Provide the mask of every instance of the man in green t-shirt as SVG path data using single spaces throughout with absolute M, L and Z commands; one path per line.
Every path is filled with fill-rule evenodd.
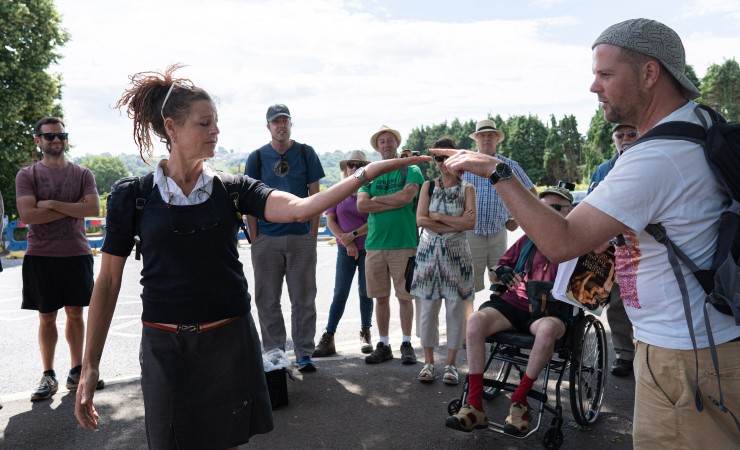
M 424 180 L 419 167 L 411 166 L 404 170 L 400 170 L 378 177 L 368 186 L 363 186 L 358 193 L 357 206 L 359 211 L 369 213 L 368 224 L 369 229 L 365 244 L 366 252 L 365 270 L 367 285 L 367 295 L 376 299 L 376 318 L 378 327 L 379 341 L 376 348 L 365 360 L 370 365 L 393 359 L 393 355 L 389 343 L 390 301 L 391 280 L 399 302 L 400 318 L 403 337 L 401 348 L 401 360 L 403 364 L 416 364 L 416 356 L 410 341 L 414 313 L 413 298 L 406 290 L 404 273 L 408 259 L 414 255 L 417 245 L 417 231 L 414 201 Z M 397 151 L 402 138 L 398 131 L 384 125 L 370 138 L 371 145 L 385 159 L 397 158 Z

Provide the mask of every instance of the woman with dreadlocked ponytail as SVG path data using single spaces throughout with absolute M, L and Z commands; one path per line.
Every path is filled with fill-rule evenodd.
M 247 176 L 220 174 L 203 162 L 213 156 L 219 134 L 217 109 L 210 95 L 187 79 L 172 77 L 179 65 L 171 66 L 164 72 L 142 72 L 131 77 L 132 84 L 115 106 L 125 108 L 134 125 L 133 137 L 143 160 L 152 155 L 152 135 L 165 144 L 169 154 L 141 184 L 134 177 L 118 181 L 107 199 L 107 234 L 102 250 L 101 268 L 91 298 L 82 373 L 76 400 L 75 415 L 82 427 L 96 429 L 99 417 L 92 403 L 100 361 L 121 285 L 124 265 L 135 244 L 143 256 L 142 283 L 142 339 L 140 357 L 147 437 L 150 448 L 230 448 L 247 443 L 251 435 L 268 432 L 274 427 L 262 363 L 260 342 L 250 312 L 250 296 L 237 248 L 238 212 L 273 222 L 304 222 L 336 204 L 379 175 L 430 159 L 426 157 L 401 158 L 371 163 L 329 189 L 304 199 L 273 189 Z

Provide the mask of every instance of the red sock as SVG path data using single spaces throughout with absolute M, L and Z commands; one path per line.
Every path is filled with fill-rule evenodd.
M 483 374 L 482 373 L 478 374 L 468 374 L 469 388 L 467 402 L 468 403 L 473 406 L 476 410 L 483 411 L 482 397 L 483 387 Z
M 533 384 L 536 379 L 530 379 L 526 373 L 524 373 L 523 377 L 519 385 L 512 395 L 511 400 L 512 403 L 528 404 L 527 399 L 527 395 Z

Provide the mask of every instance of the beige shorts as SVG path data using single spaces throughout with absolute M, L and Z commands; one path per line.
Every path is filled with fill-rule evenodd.
M 371 298 L 385 297 L 389 297 L 391 292 L 391 282 L 392 280 L 396 296 L 400 300 L 410 300 L 414 298 L 405 290 L 405 280 L 404 273 L 409 258 L 415 254 L 415 249 L 409 248 L 407 249 L 379 250 L 367 250 L 365 262 L 365 270 L 367 290 L 367 296 Z
M 497 265 L 499 260 L 507 250 L 507 230 L 503 229 L 496 233 L 485 236 L 478 235 L 471 231 L 466 232 L 473 260 L 474 279 L 475 291 L 479 292 L 485 289 L 484 277 L 490 279 L 487 270 Z

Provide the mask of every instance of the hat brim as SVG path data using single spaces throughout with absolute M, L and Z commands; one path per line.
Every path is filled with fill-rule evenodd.
M 556 195 L 568 201 L 572 204 L 573 203 L 573 199 L 571 196 L 570 198 L 563 193 L 556 190 L 552 190 L 548 189 L 539 194 L 539 198 L 542 198 L 547 195 Z
M 291 117 L 289 114 L 285 113 L 278 113 L 268 118 L 267 121 L 270 122 L 281 116 L 287 116 L 288 118 L 292 118 Z
M 469 138 L 474 139 L 477 134 L 484 132 L 488 132 L 492 131 L 496 132 L 499 138 L 498 143 L 503 142 L 505 138 L 505 134 L 500 130 L 480 130 L 482 131 L 477 131 L 469 135 Z
M 379 151 L 377 144 L 377 138 L 382 134 L 386 132 L 392 133 L 396 138 L 398 142 L 399 148 L 402 140 L 400 132 L 394 129 L 386 128 L 387 129 L 382 129 L 372 135 L 370 142 L 375 151 Z
M 344 171 L 348 162 L 356 162 L 363 163 L 365 166 L 371 162 L 369 161 L 357 159 L 349 159 L 347 160 L 341 160 L 339 163 L 340 170 Z

